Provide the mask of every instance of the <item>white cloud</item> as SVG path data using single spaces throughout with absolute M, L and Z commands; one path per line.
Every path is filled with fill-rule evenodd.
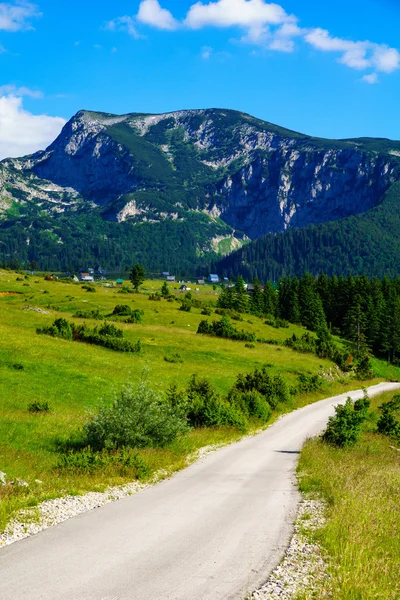
M 211 57 L 213 53 L 213 48 L 208 46 L 204 46 L 201 50 L 201 55 L 204 60 L 209 60 Z
M 383 44 L 378 44 L 367 41 L 357 41 L 345 40 L 340 38 L 332 37 L 327 30 L 318 28 L 310 31 L 305 35 L 305 41 L 318 50 L 326 52 L 337 52 L 342 54 L 338 61 L 351 68 L 359 70 L 365 70 L 372 67 L 381 72 L 390 73 L 400 68 L 400 53 L 395 49 Z
M 136 17 L 120 17 L 108 23 L 107 28 L 111 30 L 125 30 L 136 38 L 142 37 L 136 28 L 138 22 L 162 29 L 171 31 L 183 27 L 194 30 L 207 27 L 226 28 L 236 27 L 242 30 L 241 42 L 271 50 L 289 53 L 295 51 L 295 39 L 301 38 L 318 51 L 337 53 L 339 62 L 355 70 L 365 71 L 372 69 L 377 72 L 390 73 L 400 69 L 400 51 L 385 44 L 379 44 L 368 41 L 354 41 L 332 36 L 327 29 L 319 28 L 307 29 L 298 27 L 298 18 L 290 14 L 279 4 L 265 0 L 200 0 L 190 6 L 185 19 L 181 22 L 175 19 L 171 12 L 160 5 L 160 0 L 142 0 Z M 208 59 L 214 53 L 205 45 L 202 50 L 203 58 Z
M 272 3 L 267 3 L 263 0 L 219 0 L 205 4 L 198 2 L 190 7 L 185 22 L 187 26 L 194 29 L 198 29 L 206 26 L 225 27 L 237 26 L 250 28 L 268 24 L 273 24 L 278 25 L 285 22 L 288 18 L 288 15 L 280 5 Z
M 370 73 L 372 74 L 367 74 L 362 77 L 361 80 L 371 85 L 377 84 L 378 82 L 378 77 L 377 73 Z
M 24 96 L 28 96 L 32 98 L 38 99 L 43 98 L 44 94 L 38 90 L 32 90 L 26 87 L 18 87 L 13 84 L 9 84 L 0 86 L 0 96 L 9 95 L 20 97 Z
M 35 115 L 23 109 L 23 102 L 21 97 L 10 95 L 0 96 L 0 159 L 8 157 L 19 157 L 47 147 L 55 138 L 60 132 L 66 121 L 60 117 L 52 117 L 45 115 Z
M 12 4 L 8 3 L 0 3 L 0 30 L 15 32 L 15 31 L 32 29 L 31 19 L 41 16 L 37 6 L 29 2 L 22 0 Z
M 139 34 L 136 28 L 134 19 L 129 16 L 124 16 L 116 18 L 110 21 L 105 25 L 105 29 L 112 31 L 125 31 L 134 38 L 139 39 L 143 37 L 141 34 Z
M 139 22 L 156 27 L 156 28 L 166 30 L 175 30 L 181 25 L 172 15 L 170 11 L 161 7 L 158 0 L 143 0 L 140 4 L 138 13 L 136 18 Z

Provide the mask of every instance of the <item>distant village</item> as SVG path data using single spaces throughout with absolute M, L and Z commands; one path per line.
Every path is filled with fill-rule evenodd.
M 108 281 L 113 280 L 116 286 L 122 286 L 129 281 L 129 277 L 124 278 L 119 276 L 115 277 L 115 273 L 109 273 L 99 265 L 95 267 L 89 267 L 81 268 L 78 273 L 72 273 L 68 272 L 61 274 L 53 273 L 51 277 L 64 278 L 70 278 L 77 282 L 88 283 L 92 283 L 96 281 Z M 159 278 L 171 284 L 176 283 L 181 284 L 179 289 L 182 291 L 189 291 L 192 284 L 201 285 L 211 284 L 216 285 L 222 284 L 229 288 L 235 285 L 226 277 L 221 277 L 217 274 L 211 273 L 207 276 L 192 279 L 185 281 L 178 278 L 169 272 L 164 271 L 157 274 L 155 273 L 149 274 L 149 278 Z M 249 292 L 252 284 L 244 283 Z

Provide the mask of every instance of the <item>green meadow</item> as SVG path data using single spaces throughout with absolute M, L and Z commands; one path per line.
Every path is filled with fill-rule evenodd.
M 303 354 L 281 345 L 271 345 L 256 342 L 252 348 L 242 342 L 195 334 L 201 319 L 221 319 L 214 312 L 219 290 L 212 287 L 191 285 L 193 298 L 200 300 L 213 311 L 209 318 L 201 314 L 202 308 L 192 308 L 190 312 L 179 311 L 181 303 L 175 300 L 152 301 L 148 297 L 161 289 L 162 281 L 145 281 L 140 294 L 128 293 L 129 283 L 122 289 L 105 282 L 95 283 L 95 291 L 90 292 L 79 283 L 45 280 L 43 275 L 26 276 L 8 271 L 0 271 L 0 471 L 7 473 L 7 479 L 19 478 L 29 483 L 29 487 L 8 486 L 0 487 L 0 531 L 16 510 L 49 498 L 101 489 L 131 480 L 133 476 L 129 470 L 116 472 L 110 465 L 91 473 L 64 471 L 59 468 L 59 444 L 80 429 L 90 414 L 105 403 L 109 404 L 126 385 L 138 383 L 145 376 L 153 386 L 166 390 L 172 383 L 184 389 L 193 373 L 210 380 L 217 393 L 226 394 L 238 375 L 267 365 L 272 374 L 281 374 L 291 386 L 296 386 L 300 374 L 312 375 L 332 369 L 333 363 L 310 354 Z M 140 354 L 123 353 L 92 345 L 37 334 L 35 329 L 51 325 L 56 318 L 63 317 L 77 324 L 85 323 L 94 328 L 103 321 L 75 318 L 76 311 L 98 310 L 105 315 L 111 314 L 115 306 L 123 304 L 144 312 L 142 324 L 115 323 L 124 331 L 124 338 L 135 343 L 141 339 L 142 349 Z M 168 474 L 186 465 L 188 456 L 204 445 L 233 442 L 244 434 L 231 427 L 196 429 L 164 449 L 146 449 L 138 451 L 148 466 L 150 474 L 163 468 Z M 302 335 L 304 328 L 294 325 L 278 329 L 265 324 L 261 318 L 243 314 L 243 322 L 232 322 L 236 328 L 254 333 L 259 337 L 283 341 L 294 333 Z M 288 410 L 349 389 L 354 389 L 370 383 L 345 378 L 335 381 L 326 380 L 317 392 L 295 396 Z M 386 365 L 383 361 L 373 360 L 376 380 L 399 378 L 400 369 Z M 32 413 L 27 409 L 32 402 L 48 402 L 49 412 Z M 177 283 L 169 289 L 178 298 L 184 297 Z M 167 362 L 175 354 L 179 354 L 179 362 Z M 254 423 L 253 431 L 260 427 L 260 423 Z
M 324 498 L 327 504 L 327 522 L 323 529 L 316 532 L 317 539 L 326 552 L 329 578 L 330 597 L 340 600 L 397 600 L 400 596 L 399 568 L 400 558 L 400 512 L 399 501 L 400 479 L 400 456 L 397 441 L 377 433 L 377 423 L 380 413 L 378 406 L 393 399 L 397 392 L 388 392 L 371 399 L 371 409 L 369 417 L 364 424 L 361 438 L 353 448 L 336 448 L 322 442 L 319 438 L 308 440 L 302 450 L 298 467 L 300 487 L 304 492 L 316 493 Z M 315 597 L 327 597 L 322 590 L 316 590 Z

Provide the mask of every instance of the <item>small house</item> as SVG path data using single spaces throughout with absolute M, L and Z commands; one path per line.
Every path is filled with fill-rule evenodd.
M 170 274 L 169 272 L 162 272 L 162 276 L 168 279 L 168 278 Z
M 205 280 L 203 279 L 198 279 L 197 282 L 198 285 L 203 285 L 205 284 Z
M 80 281 L 87 282 L 93 282 L 94 280 L 94 276 L 88 273 L 83 272 L 81 273 L 80 274 Z
M 124 280 L 120 278 L 116 280 L 116 284 L 118 287 L 122 287 L 122 286 L 124 282 Z
M 166 278 L 167 281 L 173 283 L 171 282 L 175 282 L 176 278 L 176 277 L 172 275 L 168 275 Z
M 207 279 L 208 282 L 213 283 L 219 283 L 220 280 L 218 275 L 216 274 L 210 274 Z

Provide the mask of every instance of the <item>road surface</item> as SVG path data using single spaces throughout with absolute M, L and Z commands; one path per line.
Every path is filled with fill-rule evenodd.
M 261 434 L 213 452 L 171 478 L 132 496 L 76 517 L 43 532 L 0 550 L 0 600 L 242 600 L 246 594 L 260 586 L 280 560 L 290 539 L 299 496 L 295 486 L 294 473 L 300 448 L 306 437 L 319 433 L 324 427 L 336 404 L 344 401 L 348 394 L 353 398 L 362 397 L 362 392 L 358 391 L 321 401 L 285 416 Z M 384 383 L 370 388 L 370 395 L 396 388 L 400 385 Z

